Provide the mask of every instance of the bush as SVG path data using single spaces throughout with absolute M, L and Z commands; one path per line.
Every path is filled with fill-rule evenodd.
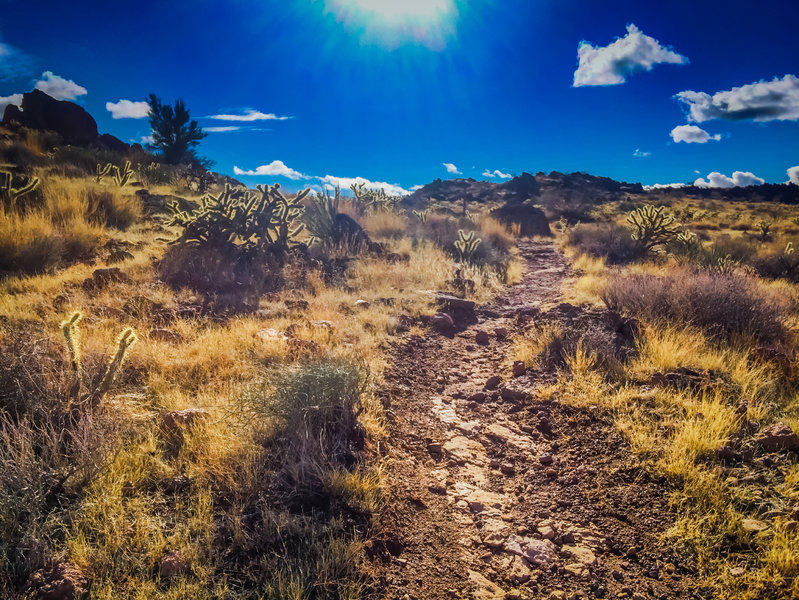
M 769 343 L 786 339 L 788 335 L 785 323 L 787 308 L 780 298 L 767 294 L 759 288 L 755 280 L 738 274 L 703 271 L 694 272 L 685 270 L 677 274 L 663 277 L 647 275 L 612 276 L 600 294 L 608 308 L 653 322 L 665 321 L 700 328 L 717 340 L 732 340 L 736 338 L 750 338 L 762 343 Z
M 51 542 L 63 526 L 71 509 L 79 503 L 81 493 L 105 466 L 117 441 L 118 422 L 101 405 L 82 401 L 73 366 L 64 347 L 25 330 L 7 331 L 0 349 L 0 597 L 25 582 L 31 572 L 47 564 L 53 552 Z M 89 382 L 99 381 L 107 363 L 106 359 L 90 353 L 82 358 L 82 371 Z
M 363 442 L 363 433 L 358 421 L 358 415 L 361 409 L 360 398 L 363 382 L 358 368 L 351 363 L 320 361 L 306 364 L 294 370 L 281 372 L 266 381 L 261 388 L 245 397 L 243 406 L 246 413 L 262 418 L 273 418 L 276 424 L 272 439 L 276 452 L 274 458 L 277 468 L 276 484 L 283 497 L 304 504 L 316 504 L 325 501 L 324 486 L 330 472 L 340 468 L 352 468 Z
M 90 221 L 110 226 L 121 230 L 125 230 L 141 218 L 142 210 L 141 202 L 136 196 L 122 193 L 115 189 L 89 188 L 87 192 L 88 214 Z
M 568 236 L 568 244 L 578 250 L 580 253 L 595 257 L 604 257 L 610 264 L 626 264 L 642 258 L 647 255 L 646 249 L 636 243 L 632 238 L 628 229 L 622 226 L 611 223 L 602 223 L 600 224 L 582 224 L 570 229 Z

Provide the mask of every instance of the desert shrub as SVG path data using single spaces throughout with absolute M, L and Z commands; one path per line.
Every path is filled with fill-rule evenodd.
M 106 149 L 95 147 L 82 147 L 69 145 L 57 147 L 52 156 L 51 161 L 52 165 L 71 165 L 82 170 L 86 176 L 92 176 L 96 175 L 96 168 L 97 164 L 104 164 L 111 163 L 115 165 L 123 165 L 125 160 L 120 154 Z
M 209 195 L 203 197 L 201 206 L 185 211 L 177 201 L 167 204 L 173 216 L 167 224 L 181 227 L 182 231 L 159 265 L 162 278 L 169 283 L 211 293 L 239 295 L 243 302 L 247 296 L 256 297 L 273 283 L 270 279 L 285 263 L 291 249 L 299 244 L 296 239 L 303 226 L 299 218 L 303 210 L 299 203 L 307 194 L 307 190 L 292 198 L 288 198 L 279 191 L 279 186 L 258 186 L 258 193 L 234 188 L 227 184 L 217 197 Z M 230 304 L 242 304 L 233 300 Z
M 403 215 L 395 212 L 383 211 L 378 211 L 366 215 L 362 220 L 363 227 L 374 239 L 400 239 L 405 235 L 408 227 L 407 218 Z
M 605 257 L 610 264 L 625 264 L 643 258 L 647 251 L 633 240 L 627 228 L 613 223 L 600 223 L 598 224 L 581 224 L 568 230 L 568 244 L 577 249 L 580 253 L 595 257 Z
M 792 242 L 788 242 L 785 247 L 781 252 L 772 252 L 758 257 L 753 261 L 753 265 L 758 274 L 764 277 L 773 279 L 784 278 L 794 282 L 799 280 L 799 257 L 796 253 Z
M 320 194 L 308 199 L 303 217 L 303 221 L 310 235 L 310 244 L 319 248 L 326 254 L 331 254 L 349 256 L 369 249 L 371 245 L 371 240 L 358 223 L 353 218 L 341 211 L 342 199 L 339 187 L 332 194 L 326 189 Z
M 160 185 L 174 185 L 177 179 L 176 169 L 170 167 L 154 161 L 148 163 L 138 164 L 136 171 L 139 182 L 146 187 L 150 187 Z
M 58 537 L 71 509 L 78 505 L 82 492 L 98 475 L 107 463 L 118 440 L 118 423 L 100 401 L 118 372 L 125 355 L 118 348 L 111 358 L 90 354 L 81 356 L 76 317 L 69 324 L 71 339 L 67 346 L 18 330 L 8 331 L 0 348 L 0 574 L 0 594 L 11 591 L 3 586 L 17 587 L 27 579 L 28 575 L 48 562 L 53 553 L 52 542 Z
M 638 246 L 648 252 L 659 252 L 677 237 L 680 230 L 673 215 L 666 211 L 664 206 L 656 207 L 649 205 L 644 205 L 631 212 L 626 219 L 632 238 Z
M 121 230 L 125 230 L 138 221 L 142 213 L 141 201 L 134 195 L 121 193 L 115 189 L 104 189 L 95 187 L 87 189 L 88 214 L 90 221 L 111 226 Z
M 769 343 L 787 338 L 785 322 L 787 308 L 780 298 L 767 294 L 759 288 L 755 280 L 739 274 L 704 271 L 690 271 L 686 269 L 674 275 L 660 277 L 649 275 L 617 275 L 610 278 L 601 293 L 602 299 L 608 308 L 653 322 L 661 321 L 693 326 L 703 330 L 717 340 L 730 340 L 736 338 L 750 338 L 762 343 Z
M 34 168 L 43 165 L 48 160 L 44 157 L 38 156 L 29 149 L 24 143 L 14 142 L 8 142 L 0 145 L 0 163 L 13 165 L 19 170 L 26 173 L 30 173 Z
M 347 362 L 319 361 L 306 364 L 292 370 L 282 371 L 267 379 L 261 387 L 249 393 L 241 404 L 246 414 L 274 420 L 274 429 L 272 435 L 273 456 L 277 470 L 276 485 L 283 498 L 305 504 L 313 504 L 325 500 L 324 485 L 330 472 L 339 468 L 353 467 L 364 436 L 357 419 L 361 409 L 360 397 L 364 382 L 357 366 Z

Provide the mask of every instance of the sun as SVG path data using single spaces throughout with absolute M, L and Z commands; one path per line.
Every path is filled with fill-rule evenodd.
M 446 44 L 446 40 L 454 33 L 454 25 L 458 15 L 457 0 L 325 0 L 327 10 L 335 15 L 337 20 L 350 28 L 359 30 L 366 41 L 377 43 L 384 46 L 393 47 L 405 42 L 417 43 L 433 48 L 440 49 Z

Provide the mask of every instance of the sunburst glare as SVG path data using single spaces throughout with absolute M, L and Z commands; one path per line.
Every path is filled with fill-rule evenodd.
M 404 42 L 421 43 L 431 48 L 440 49 L 444 47 L 447 41 L 454 33 L 458 12 L 456 0 L 325 0 L 326 8 L 336 16 L 337 20 L 352 28 L 361 32 L 365 41 L 391 47 L 396 46 Z

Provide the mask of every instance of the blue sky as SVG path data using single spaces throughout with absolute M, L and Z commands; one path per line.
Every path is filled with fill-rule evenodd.
M 180 96 L 205 128 L 239 128 L 212 131 L 199 148 L 223 174 L 260 169 L 264 176 L 236 176 L 248 183 L 279 182 L 291 189 L 359 177 L 408 190 L 439 177 L 501 178 L 526 171 L 580 171 L 648 184 L 701 180 L 709 185 L 788 180 L 787 169 L 799 165 L 799 60 L 799 13 L 792 2 L 599 2 L 560 0 L 332 0 L 142 1 L 127 4 L 0 0 L 0 95 L 7 102 L 36 86 L 79 102 L 97 119 L 100 130 L 130 141 L 149 134 L 146 118 L 114 118 L 106 104 L 126 100 L 139 103 L 152 91 L 168 101 Z M 112 107 L 118 115 L 140 116 L 140 105 L 124 104 Z

